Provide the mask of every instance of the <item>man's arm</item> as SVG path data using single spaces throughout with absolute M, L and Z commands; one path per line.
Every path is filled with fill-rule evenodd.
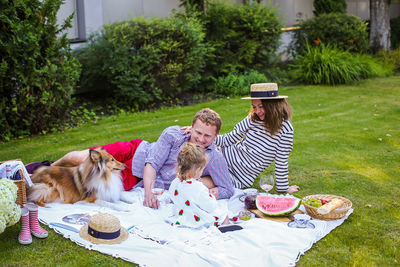
M 145 160 L 145 166 L 143 174 L 143 183 L 145 191 L 145 197 L 143 205 L 153 208 L 159 208 L 159 202 L 158 200 L 151 191 L 151 183 L 155 180 L 157 176 L 157 172 L 161 169 L 170 155 L 170 151 L 175 139 L 173 135 L 174 128 L 170 127 L 163 131 L 156 143 L 152 145 Z
M 158 208 L 159 206 L 159 202 L 158 200 L 152 192 L 151 190 L 151 186 L 152 182 L 156 179 L 156 171 L 152 166 L 150 163 L 147 163 L 144 169 L 143 182 L 144 182 L 145 198 L 143 204 L 145 206 L 153 208 Z

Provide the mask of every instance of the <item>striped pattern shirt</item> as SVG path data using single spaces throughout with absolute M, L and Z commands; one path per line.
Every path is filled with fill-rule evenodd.
M 234 186 L 237 188 L 251 187 L 254 182 L 255 178 L 269 166 L 275 160 L 275 174 L 277 191 L 285 191 L 289 189 L 288 174 L 288 158 L 293 146 L 293 135 L 294 131 L 290 121 L 285 121 L 281 129 L 277 135 L 272 136 L 265 129 L 263 122 L 259 121 L 254 122 L 248 116 L 237 124 L 231 132 L 217 137 L 216 143 L 220 148 L 227 162 Z
M 165 185 L 165 189 L 168 189 L 171 183 L 176 177 L 177 158 L 181 147 L 184 143 L 189 141 L 191 134 L 184 135 L 184 130 L 181 130 L 181 126 L 172 126 L 165 129 L 157 141 L 158 142 L 151 143 L 144 141 L 140 144 L 136 151 L 132 161 L 132 174 L 137 177 L 143 178 L 144 168 L 146 163 L 150 163 L 156 171 L 156 179 L 161 179 Z M 233 186 L 225 159 L 220 151 L 217 150 L 214 142 L 206 148 L 206 153 L 208 156 L 208 162 L 203 172 L 202 176 L 211 176 L 218 190 L 219 196 L 220 199 L 229 198 L 233 195 L 234 191 Z M 143 181 L 141 181 L 135 186 L 143 186 Z

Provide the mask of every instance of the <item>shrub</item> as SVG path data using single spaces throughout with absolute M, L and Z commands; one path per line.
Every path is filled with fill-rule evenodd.
M 205 16 L 206 38 L 208 42 L 215 50 L 207 59 L 207 70 L 206 79 L 216 80 L 218 76 L 225 75 L 234 69 L 241 72 L 245 70 L 252 69 L 262 72 L 271 67 L 277 58 L 276 52 L 279 45 L 280 32 L 281 24 L 274 8 L 256 3 L 249 5 L 238 5 L 214 2 L 207 6 L 207 11 Z M 268 28 L 268 32 L 264 31 Z
M 333 13 L 346 13 L 347 5 L 346 0 L 314 0 L 313 4 L 314 8 L 313 12 L 315 16 L 318 16 L 322 14 Z
M 57 23 L 56 18 L 57 12 L 62 2 L 61 0 L 14 0 L 14 1 L 0 1 L 0 92 L 1 96 L 0 107 L 1 140 L 8 140 L 12 137 L 30 134 L 36 134 L 51 128 L 64 120 L 72 103 L 71 96 L 75 83 L 79 76 L 80 66 L 76 59 L 72 57 L 66 35 L 60 35 L 70 24 L 71 16 L 63 23 Z
M 377 56 L 386 64 L 389 64 L 394 66 L 396 71 L 400 71 L 400 46 L 399 48 L 389 51 L 383 51 L 378 52 Z
M 400 16 L 390 20 L 391 34 L 391 45 L 392 49 L 396 49 L 396 48 L 400 47 Z
M 290 46 L 291 54 L 300 54 L 306 52 L 306 44 L 318 45 L 320 43 L 328 44 L 344 51 L 347 50 L 356 53 L 364 53 L 368 51 L 369 47 L 368 34 L 366 30 L 368 26 L 361 19 L 353 15 L 333 13 L 329 14 L 321 14 L 321 15 L 302 22 L 300 24 L 301 29 L 295 32 L 293 41 Z
M 131 20 L 105 25 L 101 33 L 91 37 L 89 45 L 76 53 L 82 65 L 81 87 L 90 90 L 95 90 L 99 93 L 105 93 L 117 101 L 119 105 L 132 107 L 134 109 L 139 109 L 151 107 L 165 100 L 173 100 L 182 94 L 190 92 L 198 86 L 201 79 L 201 73 L 205 65 L 205 56 L 207 52 L 207 46 L 203 43 L 204 35 L 202 26 L 195 17 L 190 18 L 183 16 L 173 16 L 169 18 L 135 18 Z
M 372 56 L 363 54 L 353 54 L 347 51 L 342 51 L 335 48 L 326 47 L 322 45 L 319 47 L 315 47 L 307 46 L 307 51 L 304 55 L 300 55 L 295 61 L 296 73 L 299 80 L 306 83 L 313 84 L 324 84 L 331 85 L 352 83 L 367 78 L 377 76 L 385 76 L 393 73 L 393 66 L 391 65 L 383 64 L 377 59 Z
M 262 74 L 258 73 L 259 72 L 253 70 L 246 72 L 243 74 L 239 74 L 237 70 L 232 70 L 229 74 L 223 77 L 219 77 L 215 84 L 213 94 L 219 95 L 230 96 L 240 96 L 249 94 L 249 88 L 252 83 L 259 83 L 266 82 L 267 78 Z

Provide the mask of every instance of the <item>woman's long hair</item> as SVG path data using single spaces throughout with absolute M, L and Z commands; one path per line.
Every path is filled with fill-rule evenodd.
M 272 136 L 277 134 L 281 130 L 283 122 L 286 121 L 291 120 L 292 116 L 292 108 L 290 104 L 284 99 L 272 99 L 274 100 L 266 99 L 262 99 L 262 104 L 265 111 L 264 122 L 264 126 L 267 132 L 269 132 Z M 250 115 L 252 121 L 262 121 L 254 112 L 252 107 Z

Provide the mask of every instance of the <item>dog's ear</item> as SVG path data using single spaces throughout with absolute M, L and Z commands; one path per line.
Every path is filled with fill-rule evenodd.
M 92 161 L 95 162 L 99 161 L 101 158 L 101 154 L 97 151 L 93 149 L 89 149 L 89 155 Z

